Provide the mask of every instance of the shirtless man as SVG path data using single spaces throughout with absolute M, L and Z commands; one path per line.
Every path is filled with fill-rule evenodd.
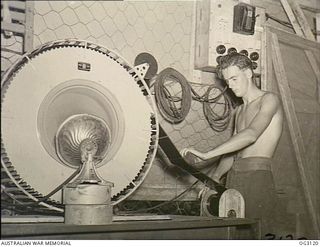
M 274 218 L 274 209 L 277 199 L 271 168 L 273 162 L 272 157 L 276 148 L 282 132 L 283 114 L 279 98 L 274 93 L 263 91 L 256 87 L 253 78 L 252 64 L 249 58 L 240 54 L 232 54 L 224 57 L 220 65 L 221 72 L 227 84 L 237 96 L 242 98 L 244 103 L 235 110 L 235 123 L 234 134 L 230 139 L 208 152 L 203 153 L 191 148 L 181 150 L 182 157 L 190 153 L 198 157 L 203 160 L 207 160 L 217 156 L 223 155 L 223 158 L 212 176 L 215 181 L 219 183 L 221 177 L 228 171 L 226 187 L 237 189 L 243 196 L 245 200 L 246 210 L 246 217 L 251 218 L 257 218 L 261 219 L 262 225 L 262 234 L 272 233 L 272 221 Z

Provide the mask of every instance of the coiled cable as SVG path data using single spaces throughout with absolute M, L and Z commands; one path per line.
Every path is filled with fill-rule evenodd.
M 164 118 L 171 123 L 176 124 L 182 122 L 190 111 L 192 99 L 197 101 L 203 103 L 203 112 L 211 128 L 218 132 L 224 131 L 229 125 L 231 117 L 231 101 L 225 94 L 227 87 L 222 90 L 220 88 L 213 84 L 208 85 L 208 88 L 203 95 L 199 95 L 192 87 L 183 75 L 173 68 L 166 68 L 158 74 L 153 85 L 154 87 L 155 97 L 159 111 Z M 174 91 L 173 87 L 174 83 L 178 83 L 181 88 L 181 96 L 174 95 L 170 92 Z M 218 114 L 215 108 L 216 105 L 223 105 L 222 114 Z M 218 95 L 214 97 L 211 97 L 213 89 L 220 91 Z
M 188 82 L 184 76 L 173 68 L 166 68 L 158 74 L 154 86 L 155 96 L 159 111 L 164 118 L 171 123 L 179 123 L 184 120 L 188 113 L 190 109 L 191 105 L 191 91 L 190 86 Z M 181 97 L 173 96 L 168 88 L 169 81 L 179 83 L 181 88 Z M 180 103 L 180 107 L 176 106 Z
M 214 85 L 210 85 L 212 86 L 209 86 L 205 94 L 204 93 L 203 110 L 204 114 L 206 118 L 212 129 L 218 132 L 220 132 L 224 131 L 228 127 L 231 117 L 231 104 L 230 100 L 225 94 L 227 87 L 225 87 L 222 91 L 220 89 L 220 88 Z M 214 111 L 214 108 L 222 97 L 224 98 L 224 107 L 222 111 L 222 114 L 219 114 Z M 210 93 L 215 89 L 220 90 L 221 92 L 220 94 L 215 97 L 211 98 L 210 97 Z

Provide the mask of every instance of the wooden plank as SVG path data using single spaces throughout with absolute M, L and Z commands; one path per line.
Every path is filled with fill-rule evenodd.
M 36 215 L 21 215 L 11 216 L 7 216 L 3 215 L 5 216 L 1 216 L 1 222 L 4 223 L 63 223 L 64 221 L 64 217 L 60 216 L 54 216 Z
M 320 41 L 320 13 L 317 13 L 316 16 L 316 39 L 319 43 Z
M 26 4 L 25 2 L 17 1 L 8 1 L 9 8 L 10 7 L 16 8 L 18 9 L 25 10 Z
M 136 215 L 130 214 L 132 215 L 117 215 L 113 216 L 113 222 L 128 221 L 148 221 L 165 220 L 172 220 L 172 216 L 168 215 L 154 215 L 150 214 L 142 215 Z
M 10 14 L 11 20 L 16 20 L 24 23 L 25 21 L 25 13 L 16 12 L 14 11 L 10 11 Z
M 25 34 L 23 33 L 25 33 L 25 29 L 24 25 L 17 24 L 15 23 L 1 22 L 1 29 L 7 31 L 11 31 L 15 33 Z
M 309 167 L 305 167 L 305 169 L 308 169 L 310 176 L 309 178 L 313 176 L 317 173 L 318 167 L 318 165 L 314 166 L 315 161 L 317 164 L 318 160 L 314 158 L 316 157 L 311 157 L 310 154 L 310 149 L 311 151 L 314 147 L 318 150 L 320 142 L 319 121 L 319 114 L 297 113 L 297 117 L 299 122 L 299 127 L 300 125 L 302 130 L 303 129 L 302 135 L 306 153 L 306 159 L 310 159 L 314 161 L 312 161 L 307 164 Z M 314 186 L 317 184 L 313 184 L 315 185 L 312 187 L 317 187 L 319 186 Z
M 267 24 L 266 23 L 266 28 L 273 33 L 277 34 L 278 38 L 278 40 L 284 43 L 290 44 L 290 46 L 292 46 L 306 50 L 310 50 L 316 54 L 320 55 L 320 43 L 313 41 L 289 32 L 277 27 L 271 26 Z
M 25 14 L 26 16 L 25 23 L 25 27 L 24 46 L 24 52 L 28 52 L 33 50 L 34 23 L 34 1 L 27 1 L 26 4 L 26 10 Z
M 298 90 L 294 88 L 291 88 L 291 92 L 292 98 L 297 99 L 297 98 L 300 99 L 310 99 L 310 96 L 306 95 L 305 93 Z
M 294 99 L 295 111 L 298 113 L 318 114 L 320 113 L 320 107 L 318 103 L 316 101 L 308 99 L 298 99 L 296 98 Z
M 294 89 L 304 94 L 308 97 L 315 98 L 315 89 L 316 89 L 315 85 L 308 85 L 307 83 L 303 84 L 299 81 L 293 80 L 292 82 L 290 79 L 291 85 L 290 83 L 290 88 Z
M 202 1 L 196 1 L 196 31 L 195 48 L 194 53 L 195 51 L 195 59 L 194 66 L 195 64 L 195 69 L 201 69 L 202 71 L 202 68 L 209 64 L 209 43 L 210 15 L 210 7 L 211 2 L 208 0 L 204 0 Z
M 298 0 L 298 2 L 300 5 L 301 9 L 316 13 L 318 13 L 320 10 L 319 0 Z M 275 10 L 277 7 L 281 8 L 281 4 L 279 0 L 251 0 L 252 5 L 256 6 L 257 7 L 266 8 L 266 6 L 273 6 Z
M 281 0 L 281 3 L 291 23 L 296 34 L 302 37 L 304 36 L 304 35 L 298 22 L 287 0 Z
M 304 136 L 305 148 L 308 155 L 307 154 L 308 159 L 313 159 L 312 163 L 317 162 L 319 162 L 319 160 L 314 158 L 315 157 L 309 154 L 314 152 L 312 151 L 314 150 L 318 151 L 320 142 L 320 134 L 319 130 L 320 128 L 320 124 L 319 119 L 320 115 L 316 115 L 312 114 L 313 115 L 301 113 L 297 116 L 300 120 L 305 126 Z M 316 165 L 316 169 L 319 174 L 320 172 L 319 168 L 318 170 L 318 165 Z M 318 152 L 315 152 L 318 154 L 315 156 L 319 156 Z M 313 171 L 313 176 L 315 171 Z M 320 187 L 318 186 L 313 186 L 316 187 Z M 312 126 L 312 128 L 309 127 Z
M 287 78 L 290 83 L 290 88 L 295 89 L 299 91 L 303 94 L 306 94 L 308 99 L 312 98 L 315 99 L 316 97 L 316 78 L 308 61 L 304 51 L 288 44 L 288 43 L 279 42 L 280 48 L 283 54 L 287 54 L 283 58 L 283 62 L 285 67 L 285 71 L 291 72 L 287 74 Z M 299 59 L 299 63 L 296 63 L 297 59 Z
M 264 28 L 262 33 L 261 36 L 261 74 L 261 89 L 264 90 L 268 90 L 267 87 L 268 79 L 267 66 L 267 38 L 266 29 Z
M 291 46 L 290 43 L 283 42 L 279 40 L 280 48 L 283 54 L 286 54 L 283 58 L 286 71 L 291 72 L 286 75 L 288 75 L 288 79 L 290 83 L 290 87 L 294 86 L 297 88 L 301 88 L 301 85 L 303 91 L 309 92 L 310 95 L 316 95 L 316 77 L 311 66 L 310 65 L 304 49 L 300 49 L 294 46 Z M 303 87 L 307 87 L 306 91 Z
M 308 182 L 308 180 L 305 169 L 306 165 L 305 156 L 305 149 L 303 143 L 301 132 L 296 114 L 295 109 L 291 95 L 289 86 L 281 54 L 278 40 L 277 35 L 273 33 L 272 36 L 272 44 L 271 49 L 273 65 L 282 101 L 288 125 L 298 165 L 298 169 L 299 171 L 308 209 L 312 223 L 312 226 L 319 239 L 320 235 L 319 226 L 317 220 L 317 213 L 314 206 L 310 186 L 311 186 Z
M 268 91 L 277 92 L 277 89 L 273 79 L 273 71 L 272 58 L 269 54 L 269 50 L 271 46 L 271 35 L 267 35 L 271 33 L 269 26 L 265 28 L 266 34 L 266 52 L 268 52 L 266 55 L 266 90 Z
M 290 5 L 292 9 L 292 10 L 296 17 L 306 38 L 307 38 L 310 40 L 315 41 L 315 38 L 312 32 L 309 24 L 302 10 L 296 0 L 288 0 L 290 1 Z
M 211 231 L 215 231 L 215 228 L 237 226 L 242 227 L 246 226 L 250 227 L 258 222 L 258 220 L 254 219 L 225 218 L 211 217 L 181 216 L 171 216 L 173 220 L 153 221 L 147 221 L 143 223 L 134 221 L 132 222 L 122 222 L 104 225 L 71 225 L 59 223 L 55 224 L 48 223 L 26 224 L 1 224 L 2 235 L 1 236 L 5 238 L 12 237 L 36 235 L 40 236 L 45 234 L 49 235 L 53 235 L 61 233 L 64 234 L 68 234 L 77 233 L 85 235 L 91 232 L 102 232 L 109 233 L 118 231 L 125 232 L 131 231 L 136 232 L 145 230 L 146 231 L 160 231 L 159 235 L 161 236 L 161 230 L 165 230 L 167 229 L 172 230 L 197 229 L 201 230 L 209 227 Z M 161 239 L 166 239 L 162 237 Z
M 312 68 L 316 76 L 317 80 L 317 84 L 318 98 L 318 102 L 320 102 L 320 72 L 319 65 L 318 65 L 313 53 L 311 51 L 307 50 L 305 50 L 305 53 Z
M 299 5 L 300 3 L 301 9 L 310 11 L 316 13 L 320 11 L 320 5 L 318 0 L 298 0 Z
M 1 1 L 1 15 L 2 19 L 1 22 L 1 26 L 3 26 L 2 23 L 7 22 L 7 23 L 11 23 L 11 17 L 9 8 L 8 1 Z M 6 30 L 3 28 L 0 29 L 3 30 L 4 30 L 4 34 L 9 37 L 10 37 L 14 34 L 10 31 Z
M 261 73 L 260 80 L 260 85 L 262 90 L 267 90 L 267 81 L 268 83 L 267 76 L 267 35 L 266 30 L 267 29 L 263 28 L 266 22 L 265 10 L 262 10 L 262 16 L 260 13 L 260 25 L 262 29 L 261 34 L 261 47 L 260 54 L 261 52 L 260 59 L 260 75 Z
M 1 218 L 1 222 L 4 223 L 63 223 L 64 221 L 64 217 L 60 216 L 56 216 L 34 215 L 19 215 L 17 216 L 2 216 Z M 172 220 L 172 216 L 168 215 L 151 215 L 145 214 L 147 215 L 117 215 L 113 216 L 113 222 L 128 221 L 146 221 L 165 220 Z

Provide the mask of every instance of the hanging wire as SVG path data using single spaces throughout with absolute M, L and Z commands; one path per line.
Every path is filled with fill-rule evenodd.
M 289 28 L 293 29 L 293 27 L 291 23 L 281 20 L 275 17 L 270 15 L 271 14 L 266 13 L 265 16 L 266 16 L 266 20 L 270 19 L 277 22 L 278 23 Z

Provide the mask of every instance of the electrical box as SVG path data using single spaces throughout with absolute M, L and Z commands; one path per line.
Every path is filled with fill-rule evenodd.
M 251 5 L 243 3 L 240 3 L 234 6 L 233 19 L 233 32 L 248 35 L 253 35 L 255 30 L 255 22 L 256 18 L 255 13 L 255 7 Z
M 260 74 L 261 48 L 261 39 L 263 30 L 262 23 L 264 21 L 265 9 L 254 7 L 254 11 L 251 5 L 246 5 L 236 0 L 199 0 L 196 4 L 196 24 L 195 47 L 195 68 L 203 71 L 214 72 L 218 63 L 220 57 L 229 53 L 238 52 L 249 56 L 253 63 L 255 74 Z M 235 19 L 240 18 L 236 22 L 235 33 L 234 30 L 234 8 L 237 8 Z M 239 26 L 241 26 L 242 31 L 239 31 Z M 249 36 L 247 32 L 250 32 L 252 30 Z M 244 12 L 246 8 L 247 13 Z

